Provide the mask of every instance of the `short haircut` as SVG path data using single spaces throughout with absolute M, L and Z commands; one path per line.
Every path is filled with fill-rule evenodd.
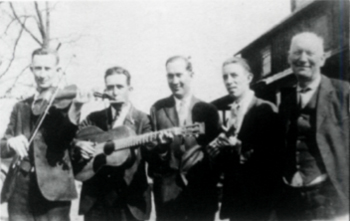
M 55 56 L 56 60 L 56 65 L 60 64 L 59 63 L 59 57 L 57 51 L 52 49 L 46 48 L 39 48 L 35 50 L 32 53 L 32 61 L 34 57 L 34 56 L 39 55 L 50 55 L 50 54 Z
M 225 67 L 226 65 L 233 64 L 238 64 L 242 66 L 246 71 L 249 75 L 253 75 L 253 74 L 249 65 L 246 59 L 238 57 L 230 57 L 230 58 L 224 61 L 222 67 Z
M 291 49 L 291 48 L 295 41 L 296 41 L 300 39 L 312 39 L 318 46 L 321 50 L 322 54 L 324 51 L 324 39 L 320 36 L 315 33 L 311 32 L 302 32 L 297 34 L 292 37 L 290 46 L 289 51 L 290 53 Z
M 177 56 L 173 56 L 169 58 L 168 58 L 165 64 L 167 67 L 168 63 L 170 63 L 176 60 L 182 60 L 186 62 L 186 70 L 191 71 L 189 72 L 193 72 L 192 65 L 191 60 L 190 62 L 190 57 L 180 56 L 182 55 L 175 55 Z
M 104 78 L 105 79 L 109 76 L 116 74 L 121 74 L 126 76 L 127 78 L 127 84 L 130 85 L 131 81 L 131 76 L 129 72 L 125 69 L 121 67 L 117 66 L 113 67 L 112 67 L 106 70 Z

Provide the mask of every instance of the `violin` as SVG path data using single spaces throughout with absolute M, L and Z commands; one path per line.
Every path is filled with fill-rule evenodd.
M 41 115 L 49 105 L 50 97 L 54 94 L 55 90 L 58 90 L 56 95 L 50 107 L 54 107 L 58 109 L 64 109 L 68 107 L 76 96 L 78 91 L 78 87 L 75 85 L 69 85 L 62 89 L 57 89 L 57 87 L 51 87 L 40 93 L 38 97 L 35 102 L 35 107 L 33 110 L 33 114 L 36 115 Z M 94 96 L 99 98 L 111 100 L 111 101 L 116 100 L 111 96 L 105 93 L 96 92 L 92 92 Z

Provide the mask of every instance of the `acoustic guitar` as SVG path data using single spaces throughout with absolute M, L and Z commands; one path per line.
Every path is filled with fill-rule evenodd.
M 93 162 L 96 157 L 101 157 L 101 155 L 105 155 L 107 163 L 102 166 L 121 166 L 129 157 L 131 152 L 130 148 L 136 147 L 156 141 L 160 133 L 167 131 L 172 133 L 175 135 L 184 137 L 191 136 L 198 136 L 205 133 L 205 127 L 204 123 L 194 123 L 196 124 L 187 125 L 180 127 L 175 127 L 149 133 L 138 135 L 130 128 L 126 126 L 119 126 L 109 131 L 105 131 L 95 126 L 88 126 L 78 131 L 76 135 L 76 140 L 89 141 L 95 143 L 94 147 L 95 151 L 92 157 L 82 170 L 76 174 L 76 179 L 82 181 L 89 179 L 95 174 L 93 167 Z

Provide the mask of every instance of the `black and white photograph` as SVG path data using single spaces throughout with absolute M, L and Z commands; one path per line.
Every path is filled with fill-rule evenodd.
M 0 221 L 285 221 L 349 221 L 350 80 L 350 0 L 126 0 L 104 1 L 91 0 L 59 1 L 7 1 L 0 1 Z

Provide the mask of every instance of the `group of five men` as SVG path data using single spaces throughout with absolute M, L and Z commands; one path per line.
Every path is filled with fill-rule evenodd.
M 109 108 L 89 114 L 85 119 L 78 119 L 82 104 L 88 100 L 86 94 L 80 92 L 67 108 L 60 109 L 52 107 L 32 142 L 28 141 L 37 120 L 36 101 L 40 95 L 55 84 L 59 61 L 56 52 L 46 49 L 39 49 L 33 52 L 31 69 L 37 84 L 37 94 L 16 104 L 4 137 L 1 141 L 1 158 L 16 156 L 5 181 L 1 194 L 1 202 L 8 202 L 9 220 L 69 220 L 70 201 L 77 197 L 73 178 L 83 182 L 79 212 L 87 220 L 148 220 L 151 209 L 151 193 L 146 174 L 146 161 L 148 165 L 148 174 L 153 180 L 154 201 L 157 220 L 214 220 L 219 200 L 217 186 L 219 179 L 223 173 L 223 185 L 220 217 L 232 220 L 302 220 L 331 219 L 348 214 L 349 198 L 349 135 L 350 89 L 348 83 L 327 78 L 320 73 L 325 60 L 322 38 L 313 33 L 305 32 L 292 37 L 289 54 L 289 63 L 298 80 L 296 86 L 283 91 L 282 102 L 278 110 L 274 104 L 256 97 L 249 86 L 254 76 L 246 60 L 234 56 L 222 64 L 222 78 L 229 94 L 209 104 L 195 97 L 191 88 L 193 78 L 192 63 L 183 56 L 170 57 L 166 62 L 167 79 L 172 95 L 156 102 L 152 107 L 149 116 L 135 108 L 129 101 L 129 95 L 132 90 L 130 73 L 122 67 L 113 67 L 107 70 L 104 77 L 106 86 L 105 93 L 112 100 Z M 140 139 L 128 148 L 118 151 L 112 150 L 119 147 L 108 136 L 113 133 L 133 139 L 148 137 L 145 142 Z M 92 135 L 102 140 L 104 151 L 97 151 L 101 145 L 96 140 L 80 139 L 78 135 L 82 130 L 97 126 L 101 131 Z M 198 122 L 205 126 L 205 132 L 192 134 L 174 133 L 176 127 L 188 133 L 198 126 Z M 111 153 L 105 150 L 112 145 Z

